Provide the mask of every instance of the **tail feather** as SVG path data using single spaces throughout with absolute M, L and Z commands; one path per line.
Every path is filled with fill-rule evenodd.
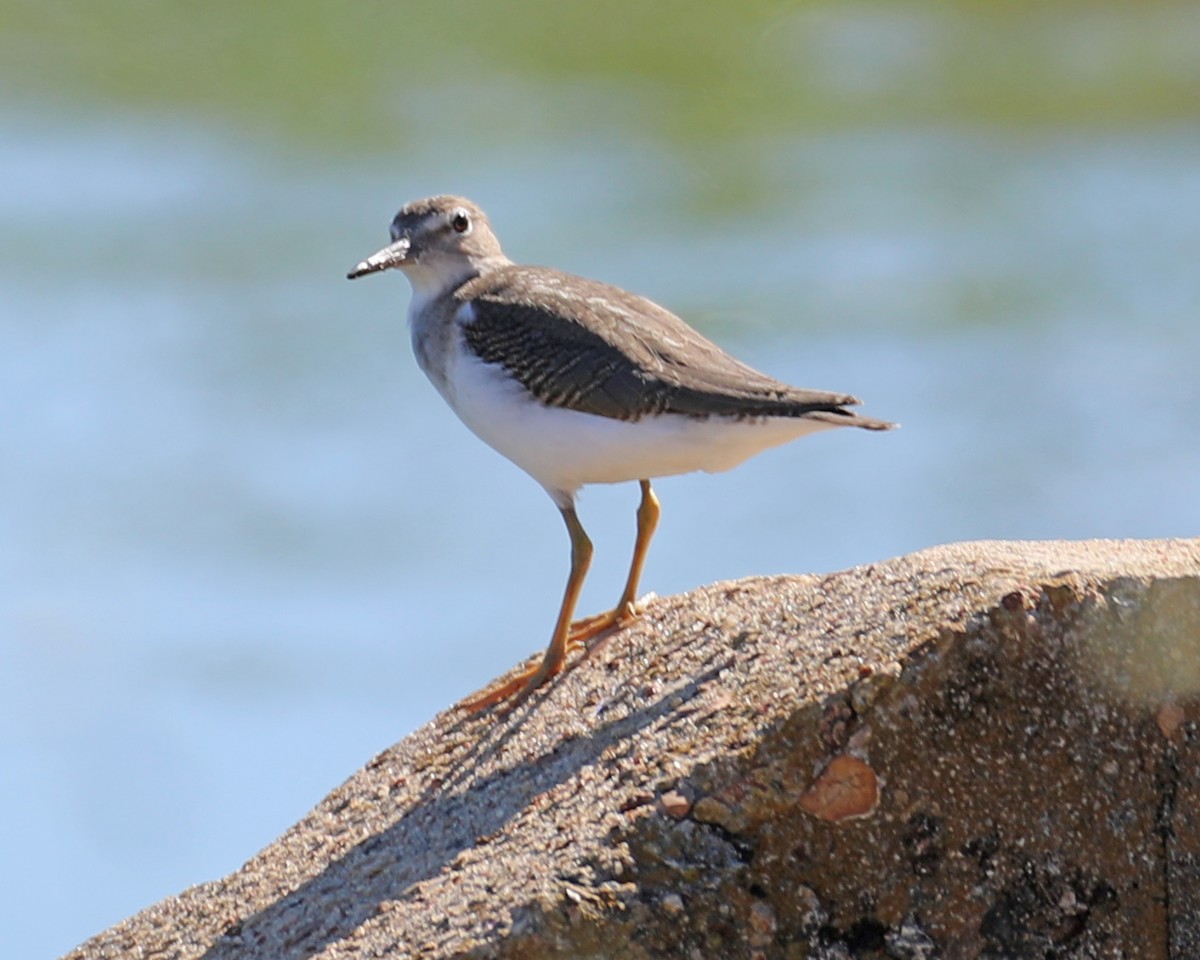
M 876 431 L 883 431 L 897 428 L 899 424 L 864 416 L 842 407 L 836 407 L 828 410 L 816 411 L 805 414 L 805 418 L 817 420 L 838 426 L 849 426 Z

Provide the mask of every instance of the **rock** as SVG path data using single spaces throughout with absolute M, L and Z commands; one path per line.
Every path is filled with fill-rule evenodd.
M 164 901 L 80 946 L 72 960 L 129 957 L 279 959 L 345 956 L 517 958 L 550 957 L 975 958 L 1200 957 L 1200 540 L 959 544 L 830 575 L 761 578 L 717 585 L 650 603 L 640 619 L 508 717 L 444 714 L 379 756 L 238 872 Z
M 665 813 L 678 820 L 688 815 L 691 810 L 692 804 L 686 796 L 675 790 L 670 790 L 659 797 L 659 804 Z

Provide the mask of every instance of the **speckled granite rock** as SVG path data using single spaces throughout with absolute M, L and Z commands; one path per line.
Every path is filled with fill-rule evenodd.
M 375 759 L 239 872 L 162 902 L 82 945 L 71 958 L 549 957 L 1020 958 L 1024 957 L 1200 957 L 1200 540 L 959 544 L 826 576 L 761 577 L 652 601 L 641 622 L 614 637 L 561 680 L 508 717 L 466 717 L 451 710 Z

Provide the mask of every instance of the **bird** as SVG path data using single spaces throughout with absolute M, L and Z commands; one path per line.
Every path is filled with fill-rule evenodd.
M 562 671 L 570 652 L 632 622 L 640 615 L 637 593 L 647 553 L 662 510 L 650 480 L 697 471 L 716 472 L 731 469 L 755 454 L 817 431 L 846 426 L 881 432 L 896 425 L 849 410 L 861 401 L 851 395 L 793 387 L 743 364 L 663 306 L 616 286 L 546 267 L 518 264 L 507 258 L 484 210 L 465 197 L 441 195 L 406 203 L 391 221 L 391 242 L 350 269 L 348 280 L 396 268 L 409 279 L 412 294 L 407 316 L 415 358 L 441 396 L 471 431 L 541 484 L 561 513 L 570 539 L 570 572 L 549 643 L 541 660 L 466 703 L 469 712 L 482 711 L 507 701 L 509 711 Z M 575 608 L 592 559 L 593 546 L 576 512 L 576 496 L 584 485 L 638 481 L 641 491 L 632 561 L 618 603 L 608 612 L 574 621 Z

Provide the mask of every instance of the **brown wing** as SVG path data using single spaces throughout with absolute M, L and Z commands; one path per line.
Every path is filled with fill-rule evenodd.
M 543 403 L 612 418 L 635 421 L 649 415 L 668 413 L 697 417 L 807 417 L 873 429 L 886 429 L 890 424 L 859 416 L 843 407 L 859 402 L 852 396 L 794 388 L 741 363 L 665 309 L 648 300 L 609 285 L 543 268 L 514 266 L 503 268 L 467 283 L 454 296 L 472 304 L 474 317 L 463 326 L 467 344 L 484 362 L 500 365 Z

